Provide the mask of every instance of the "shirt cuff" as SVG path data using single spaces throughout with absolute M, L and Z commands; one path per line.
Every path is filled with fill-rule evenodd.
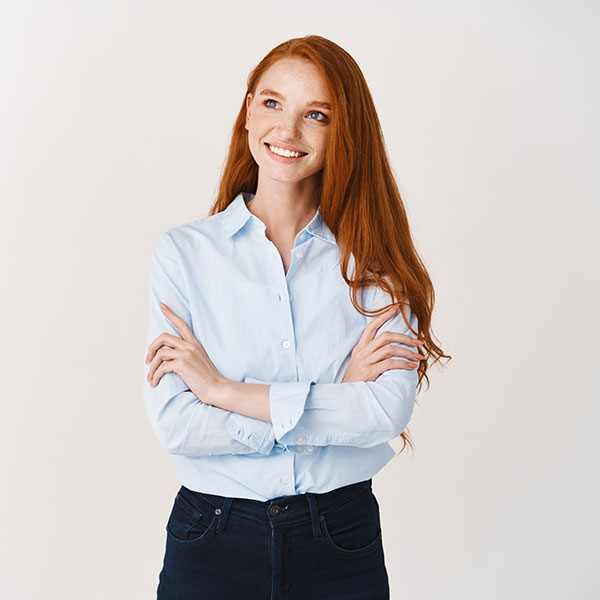
M 226 429 L 231 437 L 260 453 L 265 455 L 269 455 L 275 443 L 275 437 L 271 423 L 245 415 L 238 413 L 232 412 L 228 418 L 225 425 Z
M 310 388 L 314 381 L 304 381 L 300 382 L 275 382 L 271 383 L 269 392 L 270 412 L 275 439 L 279 440 L 289 431 L 295 427 L 303 413 Z

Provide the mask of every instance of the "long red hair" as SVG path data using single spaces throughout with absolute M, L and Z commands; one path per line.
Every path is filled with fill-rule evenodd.
M 418 332 L 414 332 L 425 344 L 421 350 L 428 358 L 419 362 L 417 391 L 421 390 L 423 379 L 430 383 L 427 375 L 428 363 L 433 364 L 443 358 L 450 359 L 432 339 L 431 318 L 435 298 L 433 284 L 414 246 L 404 205 L 388 160 L 382 130 L 370 91 L 360 68 L 348 52 L 330 40 L 315 34 L 285 41 L 271 50 L 249 74 L 246 93 L 233 128 L 229 150 L 220 179 L 218 197 L 210 209 L 209 216 L 223 211 L 240 192 L 257 193 L 258 167 L 249 149 L 245 125 L 247 93 L 255 94 L 257 85 L 264 72 L 279 59 L 296 57 L 310 61 L 319 71 L 330 97 L 331 117 L 325 165 L 320 174 L 317 190 L 320 211 L 324 220 L 335 236 L 340 252 L 340 264 L 342 275 L 349 286 L 351 301 L 357 311 L 366 316 L 377 316 L 392 305 L 370 312 L 358 304 L 358 293 L 361 288 L 375 284 L 389 294 L 393 303 L 400 303 L 403 317 L 408 326 L 403 302 L 408 302 L 418 319 Z M 408 445 L 414 447 L 407 427 L 401 435 L 404 441 L 401 451 Z M 354 259 L 354 273 L 350 278 L 347 274 L 351 254 Z

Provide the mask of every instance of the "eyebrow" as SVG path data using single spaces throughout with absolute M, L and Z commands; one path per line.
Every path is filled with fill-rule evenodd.
M 272 90 L 268 89 L 263 89 L 260 93 L 260 95 L 266 95 L 273 96 L 280 99 L 285 100 L 284 96 Z M 331 107 L 329 103 L 317 101 L 313 101 L 306 104 L 310 106 L 314 106 L 322 108 L 331 110 Z

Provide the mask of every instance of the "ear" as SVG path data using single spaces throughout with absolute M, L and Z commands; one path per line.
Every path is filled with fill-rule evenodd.
M 246 97 L 246 113 L 245 128 L 248 129 L 248 125 L 250 118 L 250 106 L 252 99 L 252 95 L 253 94 L 249 93 Z

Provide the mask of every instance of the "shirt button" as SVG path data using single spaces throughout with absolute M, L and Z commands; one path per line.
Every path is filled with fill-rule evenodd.
M 306 440 L 306 439 L 303 435 L 299 435 L 297 438 L 297 441 L 301 444 L 303 444 Z
M 311 445 L 307 445 L 306 447 L 306 451 L 308 452 L 312 452 L 313 450 L 313 446 Z
M 289 481 L 289 476 L 286 475 L 281 478 L 281 482 L 285 484 L 287 484 Z
M 297 257 L 300 258 L 304 255 L 303 254 L 302 251 L 298 251 L 296 254 Z
M 299 237 L 300 240 L 304 240 L 306 236 L 306 235 L 304 232 L 300 234 Z
M 289 348 L 290 346 L 290 342 L 288 340 L 284 340 L 282 343 L 282 346 L 285 348 Z

